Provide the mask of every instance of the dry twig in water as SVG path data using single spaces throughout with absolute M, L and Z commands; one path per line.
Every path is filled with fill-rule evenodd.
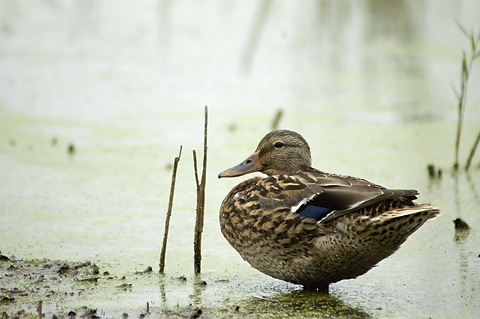
M 182 146 L 180 146 L 179 154 L 178 157 L 175 157 L 173 167 L 171 185 L 170 189 L 170 193 L 168 207 L 165 223 L 163 242 L 160 256 L 159 267 L 160 268 L 159 273 L 164 275 L 166 250 L 168 235 L 170 221 L 172 210 L 174 194 L 176 178 L 178 163 L 180 159 L 182 151 Z

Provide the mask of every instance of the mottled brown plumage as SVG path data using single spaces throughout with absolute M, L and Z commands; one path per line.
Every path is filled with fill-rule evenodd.
M 220 210 L 220 223 L 222 232 L 227 240 L 251 266 L 272 277 L 303 285 L 307 289 L 328 290 L 329 284 L 344 279 L 354 278 L 365 273 L 383 259 L 395 252 L 404 241 L 426 221 L 441 214 L 436 206 L 415 204 L 417 190 L 391 190 L 359 178 L 321 172 L 311 167 L 310 148 L 302 136 L 292 131 L 281 130 L 270 132 L 261 140 L 254 154 L 238 165 L 219 174 L 219 177 L 234 177 L 257 171 L 267 174 L 266 178 L 257 177 L 244 181 L 232 189 L 222 203 Z

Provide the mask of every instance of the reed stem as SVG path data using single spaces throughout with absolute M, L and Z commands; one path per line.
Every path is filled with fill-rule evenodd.
M 194 270 L 195 274 L 200 274 L 201 270 L 201 243 L 204 224 L 205 191 L 206 183 L 207 150 L 207 138 L 208 116 L 208 108 L 209 107 L 205 106 L 204 134 L 203 165 L 201 178 L 199 181 L 199 177 L 197 167 L 197 161 L 195 149 L 193 152 L 194 170 L 197 193 L 196 222 L 195 224 L 194 245 Z

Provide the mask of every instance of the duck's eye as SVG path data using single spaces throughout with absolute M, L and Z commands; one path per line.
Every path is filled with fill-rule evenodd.
M 285 145 L 281 142 L 276 142 L 274 145 L 274 147 L 279 148 L 283 147 Z

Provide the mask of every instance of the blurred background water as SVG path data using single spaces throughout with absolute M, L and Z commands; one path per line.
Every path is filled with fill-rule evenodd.
M 157 265 L 170 184 L 171 164 L 183 144 L 167 256 L 167 276 L 192 275 L 192 246 L 196 203 L 191 151 L 202 149 L 203 107 L 209 106 L 209 144 L 203 266 L 203 278 L 213 284 L 200 293 L 191 286 L 167 285 L 168 300 L 159 299 L 158 281 L 146 282 L 129 303 L 143 305 L 146 297 L 156 306 L 197 303 L 201 295 L 203 304 L 213 305 L 232 300 L 255 305 L 257 311 L 273 315 L 270 304 L 286 304 L 283 314 L 298 315 L 289 303 L 302 298 L 295 294 L 299 287 L 273 280 L 250 268 L 224 240 L 218 226 L 218 208 L 225 194 L 242 179 L 216 180 L 218 172 L 243 160 L 270 129 L 276 111 L 284 111 L 279 126 L 300 132 L 311 144 L 314 167 L 331 172 L 359 176 L 392 188 L 417 188 L 421 193 L 419 202 L 431 202 L 442 207 L 444 214 L 415 233 L 399 251 L 363 277 L 332 285 L 332 297 L 340 304 L 362 309 L 360 313 L 377 317 L 474 317 L 480 313 L 479 219 L 480 209 L 478 154 L 471 173 L 450 174 L 453 158 L 458 105 L 451 85 L 459 87 L 462 49 L 468 52 L 470 44 L 455 22 L 470 30 L 479 26 L 480 8 L 478 1 L 416 1 L 412 0 L 330 1 L 114 1 L 74 0 L 0 1 L 0 248 L 3 254 L 26 258 L 47 258 L 65 260 L 92 260 L 121 274 Z M 463 165 L 480 126 L 480 65 L 474 65 L 470 80 L 460 156 Z M 452 220 L 458 217 L 466 219 L 473 229 L 463 240 L 456 240 Z M 425 167 L 431 162 L 445 171 L 441 180 L 430 181 Z

